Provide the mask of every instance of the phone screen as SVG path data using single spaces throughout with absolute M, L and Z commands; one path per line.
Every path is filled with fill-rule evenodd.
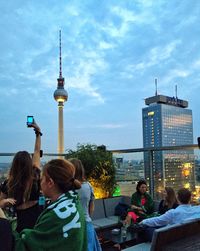
M 34 121 L 34 120 L 33 116 L 27 116 L 27 125 L 28 127 L 32 125 Z

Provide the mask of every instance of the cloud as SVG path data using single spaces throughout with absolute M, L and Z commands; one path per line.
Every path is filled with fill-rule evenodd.
M 92 87 L 91 84 L 91 80 L 90 75 L 80 76 L 81 75 L 74 77 L 70 77 L 67 79 L 68 83 L 68 86 L 82 92 L 95 99 L 94 101 L 100 103 L 104 103 L 104 99 L 98 92 L 98 88 Z
M 164 78 L 161 79 L 161 84 L 162 86 L 166 85 L 170 85 L 169 84 L 174 82 L 175 79 L 180 78 L 184 78 L 188 77 L 191 73 L 191 71 L 189 70 L 177 69 L 174 69 L 167 71 L 167 73 L 166 73 Z
M 194 70 L 198 70 L 199 72 L 200 66 L 200 59 L 196 59 L 198 60 L 195 60 L 192 64 L 191 68 Z
M 155 76 L 159 76 L 162 77 L 159 74 L 159 70 L 163 68 L 162 65 L 166 67 L 166 69 L 168 69 L 167 65 L 171 63 L 168 63 L 174 60 L 172 59 L 175 58 L 177 51 L 178 46 L 181 44 L 181 40 L 175 40 L 163 45 L 155 46 L 145 50 L 143 54 L 139 58 L 141 61 L 137 63 L 130 63 L 130 60 L 126 60 L 128 61 L 122 63 L 122 68 L 124 65 L 124 70 L 120 72 L 120 76 L 125 80 L 128 81 L 132 79 L 137 79 L 142 77 L 140 76 L 147 77 L 150 73 L 152 78 Z M 173 70 L 163 75 L 167 75 L 166 78 L 166 83 L 168 79 L 169 81 L 175 77 L 175 76 L 184 77 L 188 76 L 189 72 L 188 70 L 186 71 L 179 69 L 175 70 L 177 71 Z M 141 85 L 139 89 L 142 88 Z M 145 87 L 144 91 L 146 89 L 146 85 Z
M 83 125 L 86 140 L 92 127 L 94 137 L 103 129 L 111 135 L 111 130 L 116 131 L 120 140 L 126 133 L 127 139 L 123 146 L 132 145 L 133 130 L 137 137 L 141 132 L 141 122 L 139 117 L 138 123 L 131 124 L 136 114 L 140 113 L 143 105 L 142 98 L 151 95 L 154 84 L 154 76 L 158 77 L 159 89 L 168 90 L 170 85 L 180 83 L 184 98 L 189 94 L 192 102 L 198 102 L 198 90 L 200 85 L 199 28 L 199 17 L 198 13 L 200 2 L 193 0 L 189 2 L 176 0 L 172 1 L 156 0 L 139 0 L 97 1 L 88 1 L 86 5 L 85 1 L 59 1 L 59 5 L 55 0 L 45 1 L 23 1 L 15 0 L 5 4 L 1 0 L 0 7 L 1 14 L 0 75 L 0 92 L 4 94 L 0 99 L 2 111 L 7 106 L 6 112 L 18 110 L 22 113 L 34 110 L 41 114 L 45 126 L 52 126 L 55 133 L 53 137 L 57 138 L 57 121 L 53 113 L 49 116 L 51 108 L 45 114 L 45 105 L 50 105 L 54 102 L 52 95 L 56 88 L 59 71 L 59 57 L 58 39 L 59 29 L 62 29 L 62 43 L 63 75 L 66 89 L 69 94 L 69 100 L 65 111 L 69 114 L 65 119 L 76 117 L 76 125 L 82 124 L 86 118 L 91 117 L 93 125 Z M 110 139 L 106 137 L 99 140 L 115 142 L 116 148 L 120 148 L 122 141 L 115 138 Z M 46 123 L 48 117 L 52 117 L 53 123 Z M 198 120 L 198 105 L 194 104 L 194 113 L 196 108 Z M 70 123 L 66 123 L 70 128 L 75 129 Z M 133 127 L 132 131 L 124 130 Z M 56 110 L 56 103 L 52 106 Z M 119 134 L 122 127 L 123 134 Z M 44 109 L 41 112 L 41 105 Z M 117 123 L 113 122 L 117 119 Z
M 129 125 L 125 124 L 120 124 L 114 123 L 116 124 L 109 123 L 107 124 L 99 124 L 91 125 L 93 124 L 85 125 L 80 125 L 75 127 L 78 128 L 94 128 L 109 129 L 114 129 L 125 128 Z
M 103 124 L 101 125 L 96 125 L 96 127 L 100 128 L 111 129 L 124 128 L 128 126 L 124 124 Z
M 182 82 L 184 78 L 189 83 L 193 82 L 192 86 L 189 87 L 191 88 L 186 88 L 187 92 L 191 90 L 200 86 L 200 81 L 199 83 L 200 76 L 199 72 L 200 64 L 200 59 L 194 59 L 193 62 L 186 62 L 182 65 L 184 66 L 178 66 L 175 68 L 171 70 L 166 70 L 166 72 L 162 78 L 161 79 L 161 85 L 163 86 L 167 86 L 172 83 L 174 84 L 178 81 L 180 81 L 179 79 L 183 79 L 181 80 Z M 191 79 L 188 81 L 187 79 L 190 76 Z
M 111 43 L 108 43 L 104 41 L 100 41 L 99 44 L 99 48 L 100 50 L 111 49 L 115 47 L 115 45 Z
M 166 60 L 171 58 L 173 54 L 177 47 L 181 42 L 180 40 L 175 40 L 164 46 L 158 46 L 151 49 L 150 48 L 150 52 L 146 55 L 145 56 L 145 60 L 135 65 L 132 65 L 133 70 L 145 70 L 150 67 L 157 65 Z
M 171 57 L 173 52 L 174 52 L 177 46 L 180 45 L 181 41 L 180 40 L 176 40 L 171 42 L 170 43 L 163 47 L 161 46 L 156 47 L 151 49 L 150 52 L 149 58 L 151 59 L 151 64 L 153 65 L 158 62 L 165 60 Z
M 6 97 L 12 97 L 19 94 L 19 90 L 16 88 L 9 88 L 9 91 L 8 89 L 4 87 L 0 87 L 0 93 L 4 95 Z

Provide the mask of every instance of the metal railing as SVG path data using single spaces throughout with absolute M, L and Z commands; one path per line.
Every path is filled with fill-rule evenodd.
M 158 147 L 139 148 L 129 149 L 123 149 L 111 150 L 107 150 L 113 153 L 113 155 L 122 154 L 127 154 L 142 153 L 147 155 L 148 157 L 149 178 L 148 183 L 149 181 L 149 189 L 151 194 L 154 195 L 155 191 L 155 172 L 155 154 L 156 152 L 177 151 L 190 151 L 199 149 L 199 148 L 198 144 L 193 144 L 189 145 L 170 146 Z M 43 152 L 43 155 L 42 160 L 48 159 L 50 157 L 63 157 L 67 154 L 63 153 L 64 154 L 51 153 L 47 153 Z M 15 155 L 15 153 L 0 153 L 0 157 L 4 157 L 11 157 Z M 0 163 L 2 162 L 0 158 Z

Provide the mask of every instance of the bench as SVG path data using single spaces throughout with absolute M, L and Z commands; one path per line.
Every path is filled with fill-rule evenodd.
M 195 251 L 200 250 L 200 219 L 197 220 L 195 220 L 188 222 L 180 224 L 169 225 L 155 230 L 153 236 L 152 242 L 146 243 L 142 243 L 122 250 L 127 251 L 181 251 Z
M 128 205 L 132 204 L 131 203 L 131 197 L 129 196 L 115 196 L 117 197 L 113 197 L 101 199 L 97 199 L 94 201 L 94 205 L 95 207 L 94 212 L 91 218 L 92 218 L 92 222 L 94 226 L 95 230 L 99 231 L 100 230 L 117 227 L 118 226 L 120 225 L 119 220 L 119 216 L 115 216 L 115 207 L 120 203 Z M 158 201 L 154 201 L 154 206 L 155 210 L 157 210 L 159 203 Z
M 119 196 L 115 197 L 100 199 L 96 199 L 94 202 L 95 208 L 94 212 L 92 216 L 92 222 L 96 231 L 100 230 L 117 227 L 119 224 L 119 217 L 117 216 L 115 216 L 115 208 L 118 203 L 124 203 L 130 205 L 130 202 L 131 198 L 127 196 Z

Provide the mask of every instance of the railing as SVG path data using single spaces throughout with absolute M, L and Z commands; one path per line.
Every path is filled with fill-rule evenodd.
M 116 178 L 119 184 L 126 182 L 127 187 L 128 181 L 133 183 L 133 187 L 128 188 L 130 193 L 128 195 L 132 194 L 136 181 L 141 178 L 146 178 L 149 184 L 149 189 L 154 198 L 158 197 L 158 193 L 162 190 L 164 186 L 172 186 L 177 190 L 181 185 L 189 188 L 196 193 L 196 196 L 199 197 L 200 188 L 197 186 L 200 181 L 200 167 L 199 148 L 197 144 L 192 145 L 170 146 L 129 149 L 109 150 L 113 153 L 113 157 L 116 168 Z M 53 158 L 65 156 L 65 154 L 47 153 L 43 153 L 43 157 L 41 158 L 41 162 L 44 163 Z M 0 153 L 0 163 L 11 162 L 15 153 Z M 196 154 L 193 152 L 196 151 Z
M 182 170 L 177 170 L 174 175 L 172 174 L 171 180 L 178 178 L 181 172 L 184 177 L 185 175 L 185 183 L 182 178 L 179 188 L 182 184 L 184 186 L 188 186 L 188 182 L 190 183 L 190 187 L 194 192 L 195 188 L 195 179 L 196 181 L 195 174 L 195 160 L 199 158 L 194 154 L 194 150 L 200 149 L 196 143 L 191 145 L 170 146 L 158 147 L 141 148 L 133 149 L 129 149 L 111 150 L 115 157 L 116 155 L 116 160 L 121 159 L 123 159 L 123 164 L 116 161 L 116 167 L 118 164 L 118 170 L 123 169 L 127 162 L 126 157 L 129 153 L 129 162 L 134 159 L 134 157 L 130 158 L 130 154 L 143 153 L 145 157 L 140 156 L 140 160 L 144 160 L 144 177 L 140 178 L 146 178 L 149 183 L 149 189 L 151 194 L 155 197 L 157 197 L 155 193 L 160 191 L 167 185 L 173 186 L 173 184 L 178 182 L 169 182 L 169 177 L 166 177 L 166 175 L 171 176 L 169 173 L 170 170 L 166 171 L 168 165 L 169 167 L 169 163 L 174 166 L 174 168 L 181 169 L 182 164 Z M 159 179 L 162 182 L 158 182 Z M 178 190 L 178 187 L 174 190 Z M 159 168 L 160 170 L 161 173 L 159 173 Z M 160 162 L 158 161 L 160 157 Z M 178 163 L 173 163 L 173 161 Z M 158 175 L 156 178 L 156 173 Z M 168 158 L 165 157 L 168 156 Z

